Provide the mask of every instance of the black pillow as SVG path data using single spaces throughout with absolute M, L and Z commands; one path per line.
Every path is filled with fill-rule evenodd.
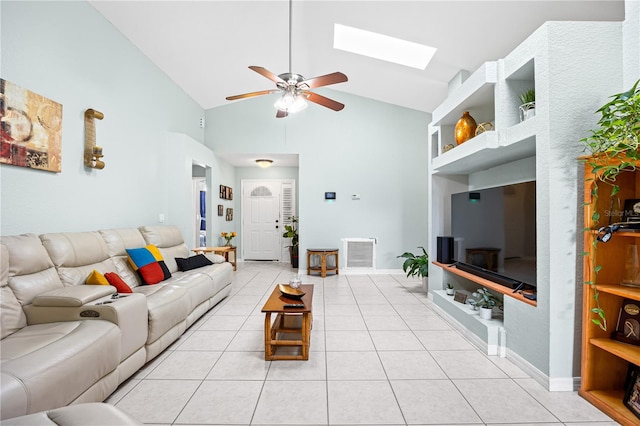
M 186 271 L 194 269 L 213 264 L 204 254 L 200 254 L 187 258 L 175 258 L 177 266 L 180 271 Z

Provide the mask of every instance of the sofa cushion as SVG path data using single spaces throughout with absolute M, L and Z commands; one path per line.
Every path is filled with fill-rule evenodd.
M 141 286 L 134 289 L 135 293 L 144 294 L 146 297 L 148 310 L 149 328 L 149 334 L 146 342 L 150 344 L 159 338 L 176 325 L 185 321 L 190 311 L 190 299 L 185 289 L 162 283 L 158 285 L 148 286 Z
M 26 326 L 26 317 L 21 305 L 8 285 L 9 271 L 9 254 L 6 245 L 0 245 L 0 338 L 2 339 L 11 334 Z
M 130 264 L 140 275 L 143 280 L 147 285 L 156 284 L 171 277 L 171 274 L 166 266 L 162 255 L 156 246 L 152 244 L 142 248 L 128 249 L 126 250 Z
M 217 254 L 209 252 L 208 253 L 204 253 L 204 256 L 208 258 L 213 264 L 223 263 L 227 261 L 226 260 L 224 256 Z
M 8 268 L 1 274 L 6 275 L 7 282 L 17 301 L 23 306 L 31 303 L 32 299 L 39 294 L 51 290 L 64 287 L 54 265 L 48 253 L 39 238 L 34 234 L 24 234 L 22 235 L 0 237 L 0 244 L 4 247 L 2 257 L 9 263 L 2 263 L 2 268 Z
M 109 282 L 103 274 L 96 270 L 93 270 L 89 276 L 87 278 L 85 283 L 89 285 L 109 285 Z
M 2 340 L 1 367 L 2 372 L 1 393 L 2 418 L 12 417 L 68 405 L 103 378 L 115 370 L 119 364 L 121 348 L 121 335 L 118 327 L 109 321 L 72 321 L 28 326 Z M 113 390 L 106 390 L 108 394 Z
M 119 275 L 113 272 L 105 273 L 105 278 L 108 280 L 109 284 L 115 287 L 118 293 L 132 293 L 131 288 L 122 279 Z
M 139 229 L 147 244 L 154 244 L 159 248 L 171 273 L 178 271 L 177 263 L 175 262 L 175 258 L 184 258 L 189 257 L 190 252 L 185 243 L 179 228 L 175 226 L 142 226 Z
M 175 259 L 179 271 L 187 271 L 213 264 L 207 257 L 202 254 L 197 255 L 187 258 L 177 258 Z
M 54 409 L 24 416 L 16 417 L 3 421 L 3 426 L 77 426 L 134 425 L 143 425 L 143 424 L 118 408 L 113 405 L 106 403 L 90 403 L 78 404 Z
M 56 268 L 61 281 L 65 285 L 83 285 L 87 277 L 94 269 L 102 273 L 115 270 L 115 265 L 109 256 L 107 246 L 99 232 L 75 232 L 73 233 L 58 233 L 42 234 L 40 238 Z

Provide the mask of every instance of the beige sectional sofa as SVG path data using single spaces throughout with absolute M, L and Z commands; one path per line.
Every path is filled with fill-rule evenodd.
M 145 226 L 138 228 L 109 229 L 91 232 L 32 234 L 0 237 L 0 323 L 1 327 L 0 356 L 0 418 L 5 419 L 48 410 L 76 403 L 103 401 L 125 380 L 181 336 L 190 325 L 229 294 L 233 268 L 220 256 L 208 255 L 214 264 L 183 272 L 179 271 L 175 258 L 187 258 L 191 255 L 178 228 L 171 226 Z M 155 285 L 145 285 L 128 262 L 126 250 L 143 247 L 151 244 L 158 247 L 172 277 Z M 86 279 L 94 269 L 101 273 L 116 272 L 134 292 L 114 298 L 116 287 L 101 285 L 85 285 Z

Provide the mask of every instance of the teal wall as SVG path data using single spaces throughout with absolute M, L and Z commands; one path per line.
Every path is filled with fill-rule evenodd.
M 333 90 L 325 89 L 317 92 L 346 104 L 346 108 L 338 113 L 313 104 L 302 112 L 283 119 L 275 119 L 274 96 L 265 96 L 239 101 L 207 111 L 206 143 L 217 153 L 276 153 L 299 154 L 299 176 L 297 184 L 300 225 L 300 243 L 302 252 L 313 247 L 342 247 L 341 238 L 356 237 L 377 238 L 377 269 L 398 269 L 401 265 L 398 254 L 427 244 L 427 198 L 426 193 L 427 171 L 427 125 L 430 120 L 429 114 L 387 104 Z M 332 203 L 324 202 L 324 193 L 328 191 L 337 192 L 337 200 Z M 353 194 L 360 194 L 360 201 L 350 199 Z M 304 260 L 301 256 L 301 267 L 305 267 Z
M 166 187 L 167 178 L 174 172 L 165 168 L 169 132 L 182 133 L 201 143 L 205 140 L 203 131 L 199 126 L 199 119 L 204 116 L 204 110 L 180 89 L 92 7 L 87 2 L 23 2 L 2 0 L 1 5 L 1 64 L 0 77 L 63 104 L 62 151 L 62 172 L 57 174 L 8 165 L 0 165 L 0 230 L 3 235 L 31 232 L 35 233 L 96 230 L 104 228 L 158 224 L 160 213 L 166 213 L 167 224 L 181 219 L 168 213 L 173 197 Z M 84 111 L 89 108 L 104 112 L 103 121 L 96 120 L 97 143 L 104 147 L 106 168 L 102 170 L 86 169 L 83 164 L 84 140 Z

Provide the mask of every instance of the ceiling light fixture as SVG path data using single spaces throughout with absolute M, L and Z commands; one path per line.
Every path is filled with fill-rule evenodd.
M 334 24 L 334 48 L 411 67 L 424 70 L 431 60 L 437 49 L 432 47 L 400 39 L 377 33 L 363 30 L 339 24 Z
M 267 168 L 271 166 L 273 162 L 273 160 L 267 159 L 257 159 L 255 161 L 258 166 L 262 168 Z
M 299 92 L 296 86 L 297 83 L 304 81 L 304 77 L 291 73 L 292 55 L 292 6 L 293 0 L 289 0 L 289 31 L 288 35 L 289 41 L 289 74 L 284 79 L 287 83 L 285 90 L 281 97 L 275 102 L 274 107 L 280 111 L 286 113 L 295 113 L 303 110 L 307 107 L 307 103 L 304 97 Z

